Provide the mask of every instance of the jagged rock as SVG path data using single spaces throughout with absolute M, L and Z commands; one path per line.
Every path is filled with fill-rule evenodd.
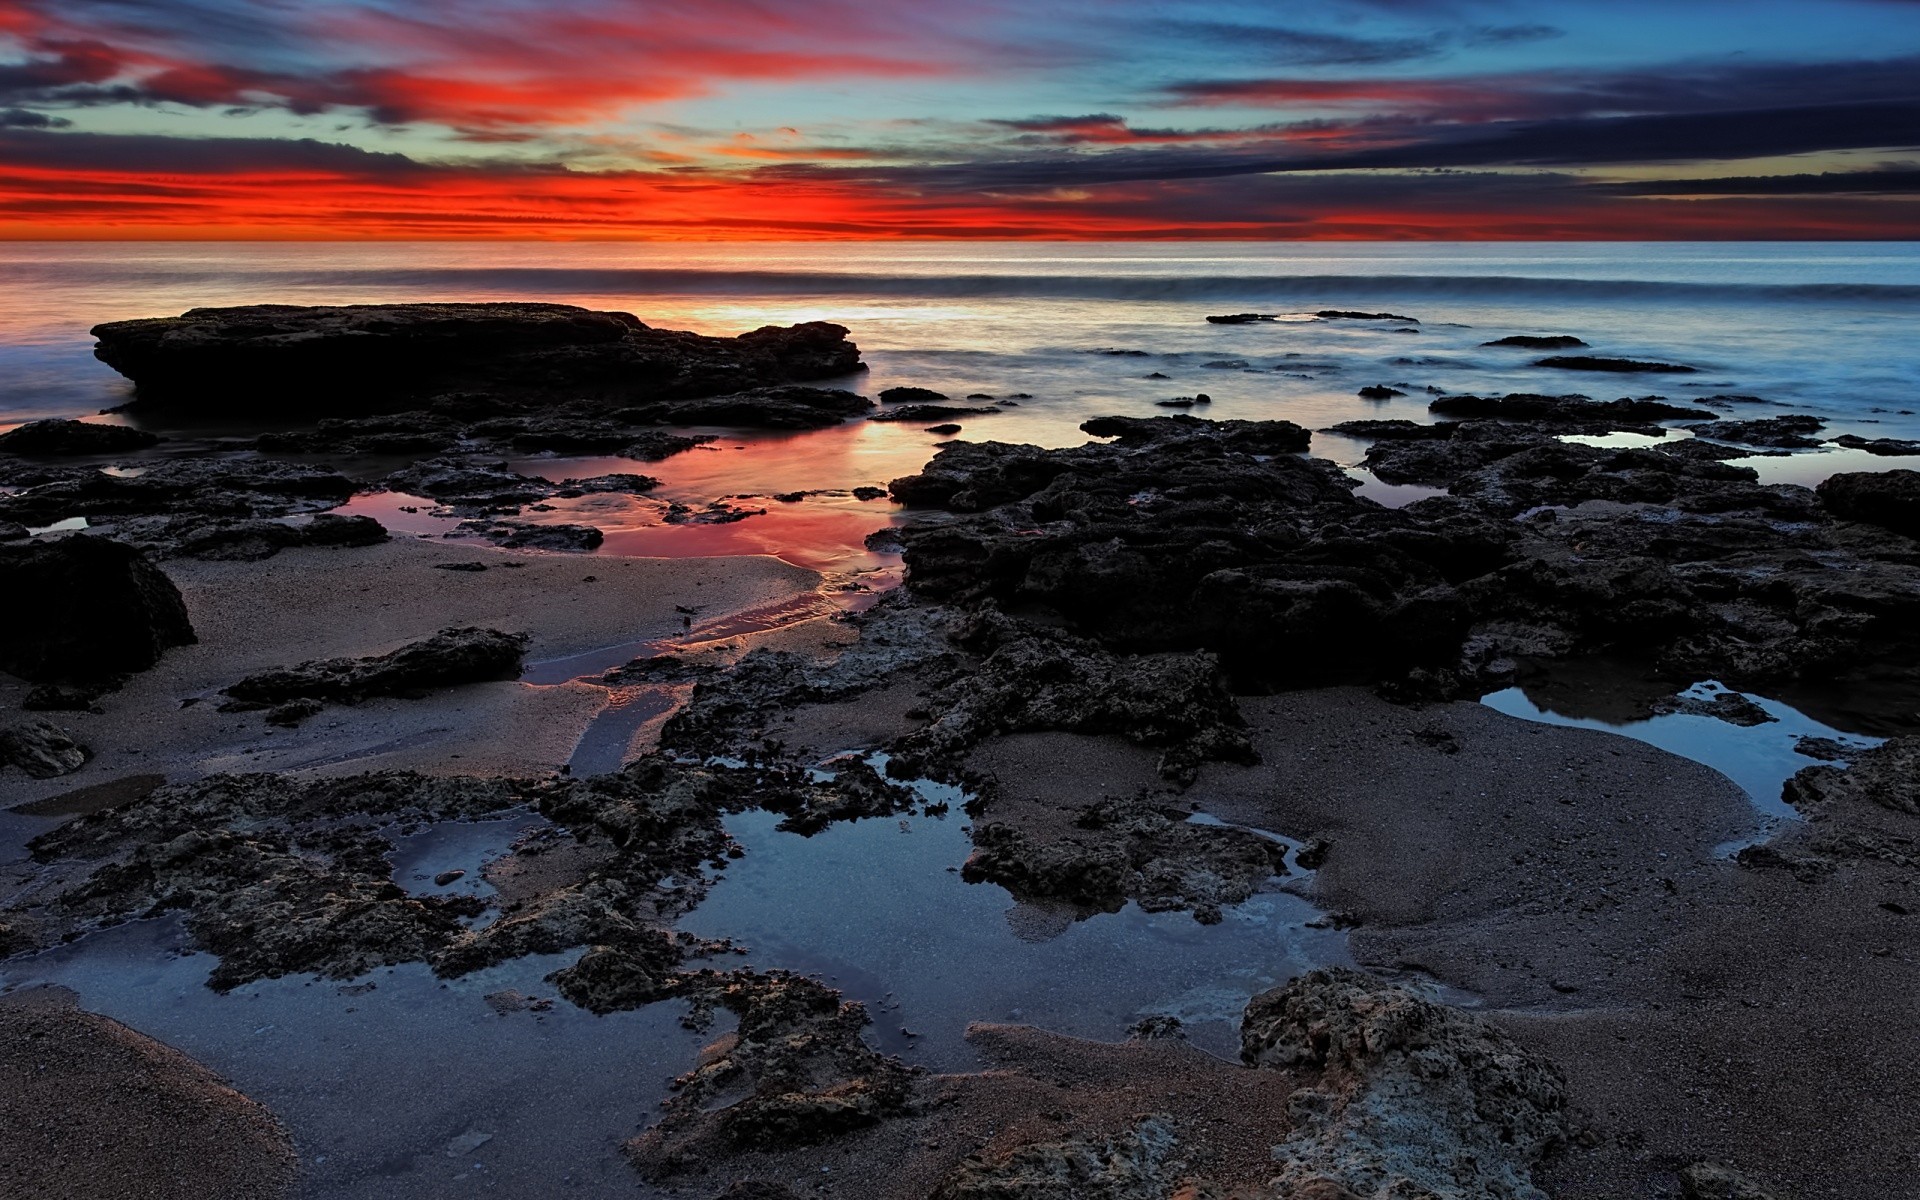
M 1891 739 L 1881 746 L 1860 752 L 1849 767 L 1815 766 L 1798 771 L 1785 785 L 1784 798 L 1802 811 L 1815 812 L 1835 804 L 1868 804 L 1893 812 L 1920 816 L 1920 736 L 1908 735 Z
M 677 399 L 847 374 L 860 368 L 859 353 L 840 326 L 817 322 L 720 338 L 651 328 L 630 315 L 557 304 L 459 303 L 309 307 L 278 305 L 194 309 L 179 317 L 113 322 L 94 327 L 97 357 L 135 382 L 141 402 L 196 408 L 247 403 L 269 392 L 277 401 L 336 408 L 477 387 L 521 397 L 590 396 L 627 400 Z
M 1577 337 L 1569 335 L 1511 335 L 1483 343 L 1485 347 L 1513 347 L 1542 350 L 1551 349 L 1584 348 L 1589 344 Z
M 110 680 L 152 666 L 167 649 L 196 641 L 184 602 L 171 581 L 139 549 L 93 536 L 78 535 L 0 547 L 0 668 L 33 682 L 93 682 Z
M 1111 648 L 1132 651 L 1212 649 L 1247 676 L 1300 681 L 1370 675 L 1382 660 L 1399 663 L 1453 653 L 1466 614 L 1454 604 L 1448 584 L 1502 560 L 1511 532 L 1457 511 L 1403 510 L 1397 514 L 1353 497 L 1354 482 L 1329 463 L 1294 456 L 1307 432 L 1287 422 L 1212 422 L 1175 418 L 1101 418 L 1082 427 L 1118 442 L 1053 451 L 991 443 L 945 446 L 921 474 L 894 482 L 894 495 L 908 505 L 945 507 L 962 518 L 911 521 L 899 531 L 914 592 L 939 601 L 1044 604 Z
M 1295 1127 L 1291 1137 L 1273 1149 L 1279 1172 L 1268 1185 L 1279 1195 L 1311 1194 L 1308 1189 L 1332 1185 L 1369 1200 L 1419 1195 L 1477 1197 L 1487 1200 L 1541 1200 L 1530 1172 L 1569 1132 L 1568 1096 L 1557 1067 L 1520 1046 L 1484 1018 L 1433 1002 L 1350 969 L 1322 969 L 1252 998 L 1242 1024 L 1242 1059 L 1251 1066 L 1283 1068 L 1304 1075 L 1304 1086 L 1288 1100 Z
M 627 1144 L 628 1155 L 649 1177 L 660 1178 L 721 1152 L 809 1145 L 909 1112 L 917 1071 L 868 1047 L 860 1032 L 870 1021 L 862 1004 L 842 1001 L 839 993 L 811 979 L 786 972 L 741 970 L 727 973 L 706 971 L 682 975 L 674 990 L 694 1004 L 692 1019 L 697 1022 L 722 1007 L 738 1016 L 737 1030 L 721 1051 L 675 1081 L 661 1121 Z
M 1920 538 L 1920 472 L 1905 469 L 1875 473 L 1843 473 L 1830 476 L 1816 489 L 1821 505 L 1837 517 L 1879 526 L 1910 537 Z
M 26 423 L 0 435 L 0 452 L 35 457 L 63 457 L 113 453 L 150 447 L 163 439 L 149 432 L 129 427 L 59 419 L 47 419 Z
M 951 633 L 952 640 L 979 657 L 926 693 L 935 719 L 894 748 L 914 758 L 952 765 L 986 737 L 1017 732 L 1050 730 L 1115 734 L 1135 743 L 1166 749 L 1159 768 L 1168 778 L 1190 782 L 1202 761 L 1252 762 L 1253 753 L 1215 657 L 1208 654 L 1116 655 L 1087 640 L 1010 620 L 988 605 Z
M 35 779 L 55 778 L 79 770 L 91 758 L 91 750 L 73 738 L 71 734 L 43 718 L 35 718 L 0 730 L 0 764 L 13 764 Z
M 1788 449 L 1816 447 L 1822 443 L 1820 438 L 1812 436 L 1824 427 L 1825 421 L 1819 417 L 1795 414 L 1768 418 L 1745 420 L 1724 420 L 1686 426 L 1699 437 L 1748 445 Z
M 1094 911 L 1118 912 L 1131 898 L 1147 911 L 1191 911 L 1201 924 L 1219 923 L 1224 908 L 1245 901 L 1276 875 L 1286 874 L 1284 847 L 1257 834 L 1231 827 L 1188 822 L 1183 814 L 1169 814 L 1146 799 L 1106 801 L 1081 813 L 1073 830 L 1054 837 L 1039 837 L 1010 824 L 992 821 L 976 824 L 973 849 L 961 872 L 968 881 L 997 883 L 1019 898 L 1060 898 Z
M 638 1008 L 674 993 L 675 971 L 684 956 L 672 937 L 660 930 L 641 930 L 622 946 L 594 945 L 573 964 L 546 977 L 566 1000 L 597 1015 Z
M 1614 373 L 1694 373 L 1698 369 L 1690 366 L 1650 361 L 1588 356 L 1550 356 L 1534 362 L 1533 366 L 1566 370 Z
M 1187 1172 L 1170 1118 L 1155 1115 L 1142 1120 L 1131 1129 L 1106 1138 L 1085 1137 L 1023 1145 L 998 1158 L 970 1156 L 943 1181 L 931 1200 L 1176 1200 L 1202 1200 L 1203 1193 L 1176 1189 Z
M 250 676 L 224 689 L 234 699 L 261 704 L 280 704 L 305 698 L 353 704 L 373 696 L 401 695 L 460 684 L 518 677 L 528 639 L 527 635 L 473 627 L 447 629 L 383 655 L 368 658 L 317 660 Z

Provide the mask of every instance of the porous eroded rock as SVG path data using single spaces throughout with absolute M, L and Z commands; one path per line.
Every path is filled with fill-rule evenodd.
M 1781 1200 L 1777 1195 L 1735 1170 L 1722 1164 L 1701 1162 L 1690 1165 L 1678 1172 L 1683 1200 Z
M 603 1011 L 656 999 L 667 964 L 713 948 L 662 932 L 662 926 L 698 902 L 731 845 L 722 822 L 726 814 L 764 805 L 779 811 L 830 812 L 843 785 L 796 768 L 712 768 L 649 756 L 614 774 L 585 779 L 512 780 L 392 772 L 334 778 L 227 774 L 158 788 L 55 828 L 29 844 L 46 886 L 0 915 L 44 944 L 159 912 L 180 911 L 195 942 L 220 960 L 207 982 L 218 989 L 297 972 L 348 979 L 380 965 L 420 961 L 451 977 L 521 956 L 590 948 L 578 965 L 555 976 L 568 997 Z M 471 895 L 409 894 L 393 881 L 395 838 L 434 822 L 497 817 L 517 811 L 536 813 L 557 828 L 512 855 L 514 862 L 558 855 L 542 886 L 486 900 Z M 491 908 L 497 919 L 476 929 L 462 921 Z
M 135 382 L 142 400 L 187 407 L 254 402 L 263 395 L 340 409 L 367 400 L 431 395 L 466 388 L 556 397 L 591 395 L 624 400 L 679 399 L 847 374 L 860 368 L 859 353 L 840 326 L 817 322 L 723 338 L 651 328 L 629 314 L 534 302 L 317 306 L 269 305 L 195 309 L 177 317 L 113 322 L 94 327 L 97 357 Z
M 1300 1074 L 1306 1083 L 1288 1102 L 1296 1124 L 1292 1136 L 1273 1151 L 1280 1172 L 1268 1185 L 1280 1196 L 1324 1194 L 1313 1189 L 1335 1187 L 1364 1200 L 1419 1196 L 1474 1198 L 1478 1200 L 1544 1200 L 1530 1178 L 1534 1166 L 1562 1143 L 1569 1131 L 1567 1088 L 1557 1068 L 1513 1041 L 1484 1018 L 1436 1003 L 1353 970 L 1333 969 L 1312 972 L 1250 1001 L 1242 1026 L 1242 1059 L 1252 1066 L 1286 1069 Z
M 78 535 L 0 546 L 0 668 L 33 682 L 105 682 L 152 666 L 167 649 L 196 641 L 181 594 L 168 577 L 136 548 L 102 538 Z
M 1213 649 L 1237 676 L 1302 683 L 1372 676 L 1379 664 L 1450 658 L 1466 625 L 1450 585 L 1505 561 L 1512 530 L 1463 508 L 1387 510 L 1353 496 L 1354 481 L 1327 461 L 1294 456 L 1307 432 L 1287 422 L 1213 422 L 1177 418 L 1101 419 L 1084 426 L 1091 434 L 1116 436 L 1116 443 L 1051 451 L 992 443 L 944 447 L 921 474 L 893 482 L 894 496 L 911 506 L 946 508 L 951 516 L 916 518 L 900 530 L 912 590 L 948 604 L 1045 605 L 1111 649 L 1135 652 Z
M 724 1009 L 738 1016 L 737 1027 L 701 1065 L 676 1079 L 661 1121 L 627 1144 L 627 1153 L 644 1174 L 658 1179 L 724 1153 L 810 1145 L 911 1111 L 916 1070 L 867 1046 L 860 1032 L 871 1022 L 863 1005 L 843 1001 L 839 993 L 816 981 L 789 972 L 744 970 L 732 972 L 697 971 L 679 977 L 674 993 L 692 1002 L 691 1024 L 701 1025 L 714 1010 Z
M 1823 766 L 1808 767 L 1795 774 L 1785 786 L 1785 799 L 1802 810 L 1816 815 L 1833 805 L 1871 805 L 1891 812 L 1920 816 L 1920 736 L 1909 735 L 1891 739 L 1883 745 L 1858 754 L 1849 767 Z
M 518 675 L 528 639 L 527 635 L 474 627 L 450 628 L 380 656 L 307 661 L 298 665 L 251 675 L 224 690 L 236 700 L 269 706 L 303 698 L 354 704 L 371 696 L 401 695 L 467 683 L 514 678 Z
M 1219 923 L 1223 908 L 1247 900 L 1274 877 L 1287 873 L 1284 846 L 1255 833 L 1227 826 L 1195 823 L 1144 798 L 1105 801 L 1080 813 L 1073 829 L 1054 837 L 1038 837 L 1011 823 L 977 820 L 973 836 L 974 850 L 961 871 L 968 881 L 998 883 L 1020 899 L 1061 899 L 1091 911 L 1117 912 L 1132 898 L 1147 912 L 1191 911 L 1202 924 Z

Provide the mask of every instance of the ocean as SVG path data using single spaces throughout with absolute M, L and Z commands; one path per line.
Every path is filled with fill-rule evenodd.
M 629 243 L 13 243 L 0 246 L 0 427 L 37 417 L 90 415 L 128 400 L 126 381 L 91 358 L 88 328 L 99 321 L 177 313 L 191 307 L 271 301 L 322 304 L 412 300 L 539 299 L 630 311 L 651 324 L 721 334 L 814 319 L 848 325 L 872 369 L 840 383 L 868 393 L 901 384 L 996 398 L 1002 413 L 966 419 L 961 437 L 1061 446 L 1086 440 L 1077 426 L 1094 415 L 1164 415 L 1156 401 L 1204 393 L 1213 401 L 1195 413 L 1217 419 L 1286 418 L 1315 429 L 1360 416 L 1426 420 L 1431 392 L 1762 397 L 1737 415 L 1810 412 L 1828 420 L 1827 436 L 1920 437 L 1919 245 L 1908 243 L 852 243 L 633 244 Z M 647 469 L 664 479 L 660 499 L 703 503 L 722 496 L 843 490 L 913 472 L 942 439 L 915 427 L 858 422 L 825 432 L 724 437 L 720 454 L 688 454 Z M 815 567 L 860 560 L 860 539 L 879 523 L 877 509 L 830 496 L 725 527 L 661 527 L 644 512 L 612 516 L 608 552 L 660 554 L 774 552 Z M 1694 365 L 1693 375 L 1603 375 L 1536 368 L 1537 353 L 1481 344 L 1512 333 L 1578 335 L 1598 354 Z M 1917 465 L 1831 447 L 1790 457 L 1745 459 L 1769 482 L 1816 483 L 1831 472 Z M 558 478 L 634 467 L 618 460 L 528 460 L 517 469 Z M 1313 451 L 1351 467 L 1365 451 L 1362 442 L 1320 433 Z M 1321 309 L 1390 311 L 1418 322 L 1311 319 Z M 404 496 L 355 502 L 405 531 Z M 1399 504 L 1425 491 L 1387 486 L 1358 472 L 1366 495 Z M 1206 315 L 1250 311 L 1280 315 L 1275 323 L 1211 325 Z M 1408 393 L 1383 402 L 1360 399 L 1358 389 L 1379 384 Z M 276 423 L 273 395 L 261 395 L 262 425 Z

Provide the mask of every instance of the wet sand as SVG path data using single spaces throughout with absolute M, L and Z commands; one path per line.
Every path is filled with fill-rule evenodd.
M 590 719 L 608 702 L 606 689 L 558 680 L 544 687 L 509 681 L 466 685 L 418 698 L 373 698 L 356 705 L 331 705 L 292 731 L 266 724 L 259 712 L 219 713 L 220 690 L 251 673 L 311 659 L 379 654 L 451 626 L 481 626 L 530 635 L 529 666 L 613 647 L 602 664 L 576 663 L 580 675 L 619 665 L 646 641 L 684 635 L 721 622 L 731 613 L 809 597 L 820 576 L 773 558 L 661 559 L 562 555 L 404 538 L 366 549 L 291 549 L 263 562 L 170 561 L 165 569 L 183 593 L 200 641 L 177 650 L 98 703 L 104 712 L 56 715 L 99 755 L 82 774 L 40 782 L 10 773 L 3 786 L 16 802 L 30 802 L 118 775 L 159 773 L 177 781 L 217 772 L 316 770 L 334 773 L 401 768 L 447 773 L 538 774 L 564 765 Z M 0 680 L 0 705 L 16 709 L 28 687 L 9 677 Z M 486 571 L 441 570 L 443 563 L 486 563 Z
M 272 1114 L 181 1053 L 109 1019 L 77 1009 L 71 992 L 48 988 L 0 998 L 0 1128 L 6 1131 L 0 1154 L 0 1197 L 37 1200 L 277 1200 L 292 1194 L 297 1161 L 289 1139 Z

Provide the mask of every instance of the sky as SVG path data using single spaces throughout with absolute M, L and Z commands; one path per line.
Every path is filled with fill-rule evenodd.
M 1225 0 L 1091 0 L 913 3 L 902 0 L 0 0 L 0 238 L 622 238 L 668 240 L 865 238 L 1830 239 L 1920 238 L 1920 0 Z

